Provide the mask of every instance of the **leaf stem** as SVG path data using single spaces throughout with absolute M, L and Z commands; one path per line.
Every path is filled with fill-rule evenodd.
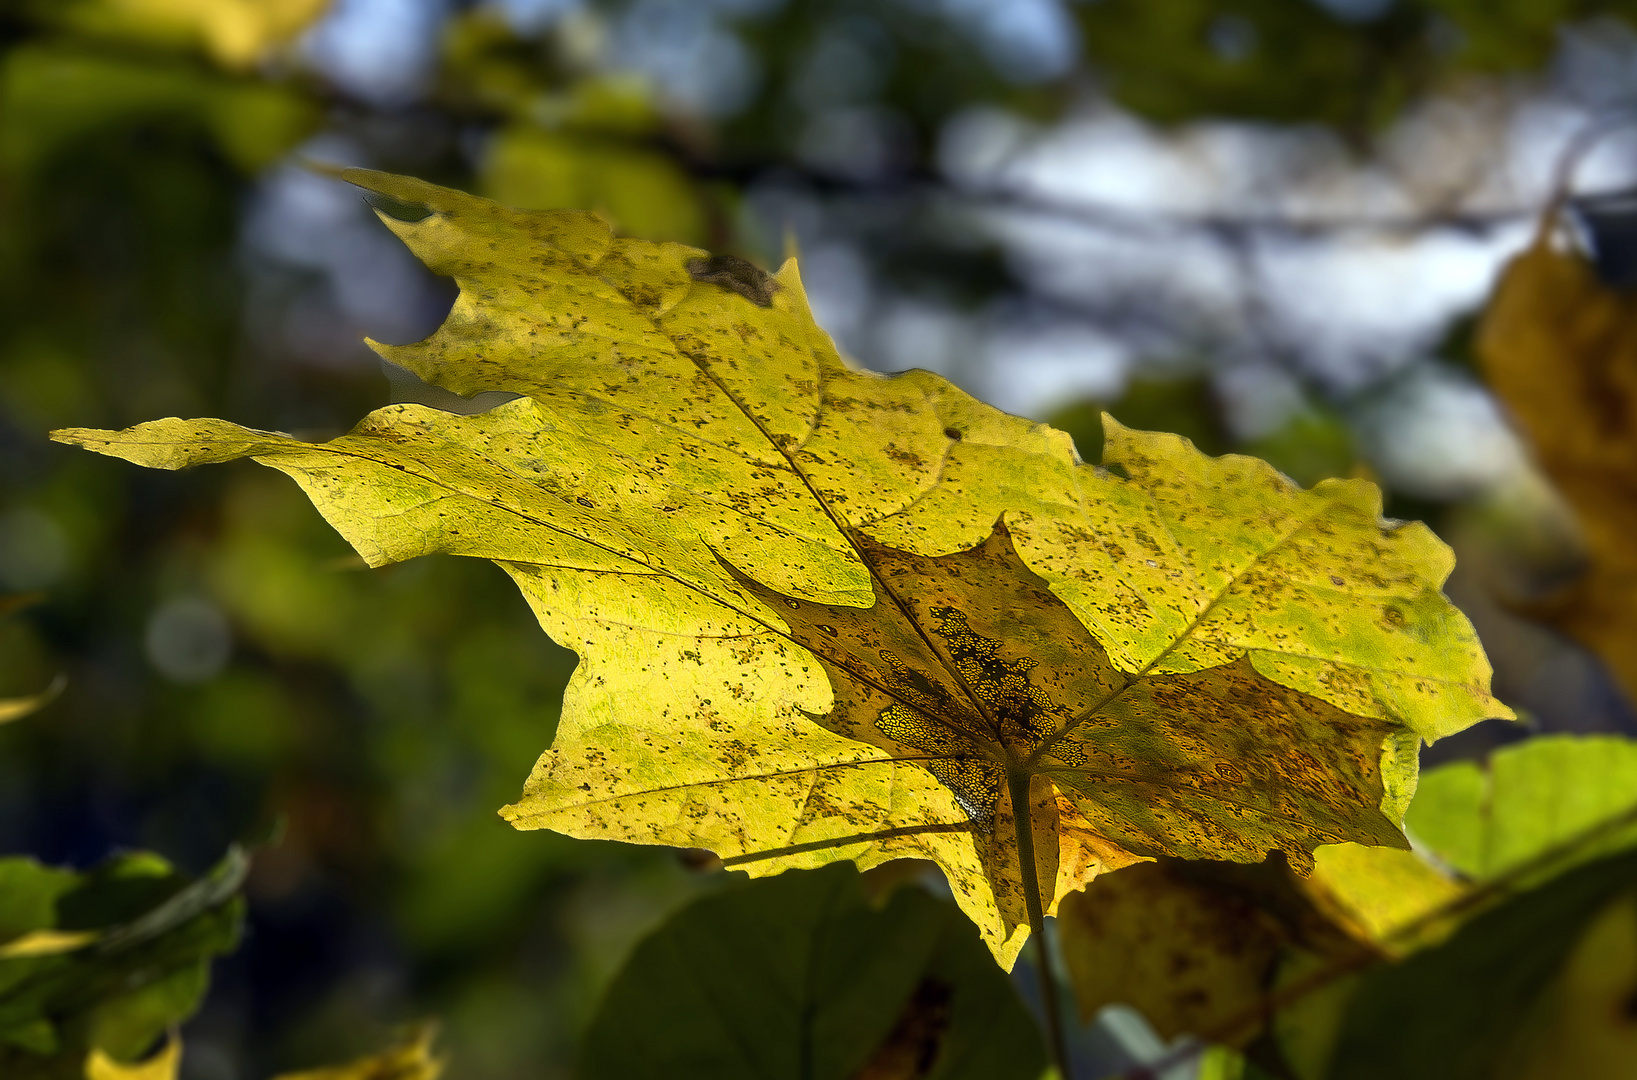
M 1044 916 L 1036 864 L 1029 792 L 1031 773 L 1014 767 L 1008 771 L 1008 785 L 1027 913 L 1035 952 L 1035 961 L 1046 1020 L 1049 1049 L 1053 1063 L 1062 1080 L 1072 1080 L 1058 993 L 1045 931 Z

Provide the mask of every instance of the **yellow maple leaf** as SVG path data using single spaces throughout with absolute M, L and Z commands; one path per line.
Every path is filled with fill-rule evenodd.
M 1257 861 L 1276 848 L 1303 866 L 1322 842 L 1404 843 L 1397 826 L 1414 785 L 1417 744 L 1509 712 L 1488 694 L 1489 668 L 1470 626 L 1439 591 L 1452 558 L 1424 526 L 1382 521 L 1379 492 L 1364 481 L 1327 481 L 1305 492 L 1255 458 L 1205 458 L 1182 439 L 1106 425 L 1105 469 L 1081 464 L 1067 435 L 985 406 L 926 371 L 885 377 L 847 367 L 811 317 L 793 260 L 773 276 L 738 258 L 616 237 L 592 214 L 518 211 L 411 179 L 351 169 L 343 175 L 372 192 L 385 222 L 436 272 L 455 277 L 462 291 L 442 329 L 416 346 L 374 346 L 386 359 L 455 394 L 506 391 L 519 398 L 470 417 L 404 404 L 375 411 L 347 436 L 317 445 L 216 420 L 159 420 L 118 433 L 73 429 L 55 439 L 165 469 L 248 456 L 288 473 L 372 566 L 439 551 L 494 559 L 514 578 L 551 636 L 580 653 L 556 736 L 506 818 L 579 836 L 708 848 L 756 874 L 850 858 L 865 866 L 902 856 L 937 860 L 998 957 L 1009 965 L 1032 924 L 1100 870 L 1161 854 Z

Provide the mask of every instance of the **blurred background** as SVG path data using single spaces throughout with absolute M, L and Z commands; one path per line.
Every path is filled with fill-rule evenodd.
M 497 817 L 549 741 L 573 656 L 542 635 L 513 587 L 489 564 L 441 557 L 368 572 L 286 478 L 249 464 L 161 474 L 47 443 L 47 429 L 209 415 L 316 439 L 338 435 L 373 407 L 425 393 L 388 373 L 360 339 L 412 342 L 437 327 L 454 296 L 377 223 L 355 190 L 303 168 L 311 160 L 402 171 L 528 208 L 595 208 L 625 234 L 737 253 L 770 267 L 794 249 L 819 321 L 860 365 L 883 371 L 928 367 L 1001 408 L 1063 426 L 1096 461 L 1105 407 L 1128 425 L 1184 433 L 1205 451 L 1258 453 L 1304 485 L 1337 475 L 1376 479 L 1394 516 L 1427 520 L 1459 552 L 1449 592 L 1477 624 L 1522 726 L 1489 723 L 1428 750 L 1427 761 L 1471 754 L 1533 730 L 1637 732 L 1633 711 L 1600 659 L 1525 614 L 1585 560 L 1576 523 L 1473 361 L 1473 327 L 1503 264 L 1529 242 L 1571 142 L 1592 124 L 1608 129 L 1573 169 L 1573 232 L 1613 291 L 1632 285 L 1637 226 L 1612 197 L 1637 184 L 1637 2 L 1579 0 L 46 0 L 3 0 L 0 20 L 0 593 L 35 593 L 33 605 L 0 623 L 0 698 L 36 692 L 64 672 L 68 688 L 48 710 L 0 729 L 0 850 L 82 867 L 119 848 L 150 847 L 199 872 L 231 842 L 282 822 L 283 840 L 256 856 L 244 947 L 217 966 L 210 1002 L 185 1030 L 191 1080 L 246 1080 L 368 1049 L 400 1022 L 437 1014 L 460 1078 L 566 1077 L 579 1031 L 632 941 L 709 883 L 670 852 L 515 833 Z

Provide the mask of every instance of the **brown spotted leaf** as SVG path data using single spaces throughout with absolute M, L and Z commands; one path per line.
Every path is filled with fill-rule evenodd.
M 1276 848 L 1300 865 L 1320 842 L 1402 843 L 1397 826 L 1414 785 L 1416 745 L 1507 710 L 1488 695 L 1489 668 L 1469 625 L 1440 592 L 1451 556 L 1426 528 L 1381 520 L 1379 492 L 1362 481 L 1327 481 L 1305 492 L 1254 458 L 1206 458 L 1180 438 L 1106 426 L 1105 470 L 1080 463 L 1066 434 L 990 409 L 926 371 L 886 377 L 849 368 L 813 322 L 793 261 L 774 273 L 685 246 L 618 239 L 591 214 L 517 211 L 407 178 L 348 171 L 378 202 L 384 221 L 435 271 L 455 277 L 462 292 L 442 329 L 415 346 L 376 346 L 385 357 L 448 392 L 520 395 L 474 416 L 403 404 L 375 411 L 348 435 L 319 445 L 214 420 L 160 420 L 121 432 L 63 431 L 56 438 L 158 468 L 250 457 L 290 474 L 372 566 L 438 551 L 494 559 L 514 578 L 551 636 L 581 654 L 555 738 L 505 817 L 521 828 L 706 849 L 757 874 L 851 858 L 864 867 L 902 856 L 936 860 L 995 952 L 1008 964 L 1028 931 L 1031 877 L 1040 910 L 1103 870 L 1156 854 L 1257 862 Z M 1014 791 L 1029 823 L 1015 829 Z

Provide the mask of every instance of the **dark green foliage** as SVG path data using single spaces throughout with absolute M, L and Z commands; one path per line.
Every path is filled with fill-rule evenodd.
M 1366 975 L 1353 997 L 1333 1052 L 1326 1080 L 1481 1080 L 1495 1076 L 1553 984 L 1571 950 L 1600 911 L 1622 893 L 1637 885 L 1637 851 L 1628 851 L 1578 868 L 1469 921 L 1447 943 Z M 1626 1025 L 1637 1024 L 1637 1018 L 1625 1016 Z
M 149 853 L 117 856 L 82 875 L 48 869 L 23 858 L 0 861 L 9 938 L 36 931 L 85 932 L 88 939 L 76 947 L 0 959 L 0 1076 L 24 1078 L 80 1077 L 87 1053 L 94 1045 L 119 1060 L 139 1057 L 197 1008 L 205 993 L 210 959 L 231 951 L 237 943 L 244 909 L 238 892 L 249 863 L 236 848 L 203 878 L 192 882 Z
M 1423 22 L 1403 3 L 1382 18 L 1363 23 L 1344 22 L 1309 0 L 1179 0 L 1163 4 L 1133 0 L 1109 0 L 1080 9 L 1088 56 L 1104 71 L 1111 91 L 1122 104 L 1166 123 L 1190 120 L 1204 112 L 1278 121 L 1320 121 L 1360 132 L 1389 118 L 1409 94 L 1411 82 L 1428 60 Z
M 777 1076 L 845 1080 L 871 1061 L 933 1059 L 931 1072 L 881 1073 L 949 1080 L 1036 1080 L 1046 1063 L 1036 1028 L 969 922 L 952 906 L 916 888 L 900 888 L 879 908 L 868 903 L 857 872 L 850 864 L 833 864 L 817 871 L 789 871 L 779 877 L 737 883 L 681 911 L 640 945 L 613 984 L 586 1037 L 582 1073 L 586 1080 L 625 1080 L 642 1075 L 681 1080 L 735 1080 Z
M 1179 123 L 1210 115 L 1287 122 L 1317 122 L 1333 125 L 1361 142 L 1422 95 L 1464 74 L 1535 70 L 1548 59 L 1564 23 L 1611 15 L 1631 19 L 1637 7 L 1626 0 L 1405 0 L 1394 3 L 1325 4 L 1313 0 L 1104 0 L 1078 8 L 1088 56 L 1122 105 L 1162 122 Z

